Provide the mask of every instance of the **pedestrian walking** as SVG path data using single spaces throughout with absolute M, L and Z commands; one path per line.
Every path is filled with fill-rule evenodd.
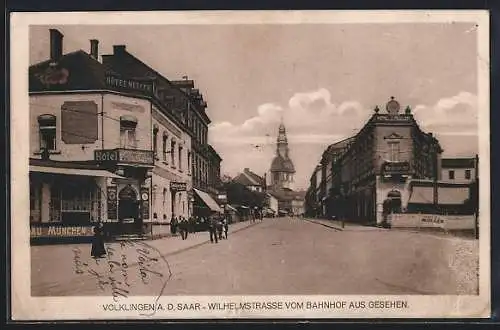
M 210 239 L 211 243 L 218 243 L 218 239 L 216 231 L 216 219 L 213 217 L 212 217 L 207 221 L 209 221 L 208 225 L 208 229 L 210 234 Z
M 222 240 L 223 225 L 222 220 L 220 217 L 218 215 L 216 225 L 217 235 L 220 241 L 221 240 Z
M 94 258 L 102 258 L 106 256 L 106 251 L 104 243 L 104 239 L 103 226 L 102 222 L 98 222 L 96 226 L 94 228 L 94 233 L 92 242 L 91 255 Z
M 224 218 L 223 222 L 224 234 L 225 239 L 229 238 L 228 237 L 228 220 Z
M 179 225 L 179 229 L 181 236 L 182 240 L 186 240 L 188 236 L 188 224 L 187 220 L 183 217 L 181 215 Z

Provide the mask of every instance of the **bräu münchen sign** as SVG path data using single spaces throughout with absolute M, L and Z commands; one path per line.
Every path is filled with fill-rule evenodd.
M 74 237 L 78 236 L 83 237 L 93 236 L 93 226 L 60 226 L 54 225 L 56 226 L 41 227 L 35 226 L 31 226 L 30 235 L 32 238 L 37 237 Z

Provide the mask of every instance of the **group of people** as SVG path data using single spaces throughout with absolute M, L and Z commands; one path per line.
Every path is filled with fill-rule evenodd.
M 227 239 L 228 237 L 228 222 L 226 218 L 222 215 L 218 214 L 220 215 L 212 215 L 209 219 L 208 228 L 210 235 L 210 239 L 211 243 L 217 243 L 220 241 L 218 240 Z

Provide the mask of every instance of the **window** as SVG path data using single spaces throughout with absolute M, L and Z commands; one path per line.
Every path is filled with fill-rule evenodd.
M 153 132 L 153 147 L 154 157 L 157 158 L 157 154 L 158 152 L 157 148 L 158 142 L 158 126 L 154 125 Z
M 450 180 L 454 180 L 455 178 L 455 171 L 453 170 L 449 170 L 448 175 L 448 176 Z
M 163 157 L 163 161 L 167 162 L 167 143 L 168 137 L 166 133 L 164 131 L 163 138 L 163 151 L 162 149 Z
M 175 168 L 175 144 L 176 144 L 174 140 L 172 140 L 171 143 L 171 151 L 170 149 L 171 157 L 171 166 Z
M 471 170 L 465 170 L 465 179 L 469 179 L 467 180 L 471 179 Z
M 400 158 L 400 146 L 399 142 L 392 141 L 388 143 L 389 145 L 389 161 L 394 162 L 398 162 Z
M 40 115 L 38 118 L 39 125 L 40 143 L 40 150 L 45 149 L 51 151 L 56 150 L 56 117 L 53 115 L 47 114 L 45 115 Z
M 189 150 L 187 153 L 187 171 L 189 175 L 191 172 L 191 153 Z
M 179 146 L 178 149 L 178 166 L 180 171 L 182 171 L 182 148 L 183 150 L 182 146 Z
M 162 203 L 164 209 L 165 207 L 167 195 L 167 190 L 165 187 L 163 190 L 163 198 Z
M 120 116 L 120 147 L 127 149 L 136 149 L 137 147 L 136 133 L 137 119 L 132 116 Z

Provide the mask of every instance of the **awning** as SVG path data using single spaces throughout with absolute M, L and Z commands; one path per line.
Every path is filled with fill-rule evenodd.
M 228 204 L 226 206 L 226 210 L 231 210 L 235 212 L 237 212 L 237 209 L 232 206 Z
M 29 165 L 29 171 L 31 172 L 46 173 L 68 175 L 74 175 L 96 177 L 122 178 L 124 178 L 120 176 L 105 170 L 97 169 L 83 169 L 67 168 L 45 167 L 46 166 Z
M 209 208 L 213 211 L 222 213 L 223 211 L 217 203 L 209 194 L 194 188 L 194 190 L 196 193 Z
M 469 199 L 469 187 L 438 187 L 438 204 L 445 205 L 459 205 L 464 204 L 465 200 Z M 434 197 L 433 199 L 434 187 L 420 187 L 416 186 L 418 187 L 413 187 L 412 192 L 409 203 L 414 204 L 433 204 Z

